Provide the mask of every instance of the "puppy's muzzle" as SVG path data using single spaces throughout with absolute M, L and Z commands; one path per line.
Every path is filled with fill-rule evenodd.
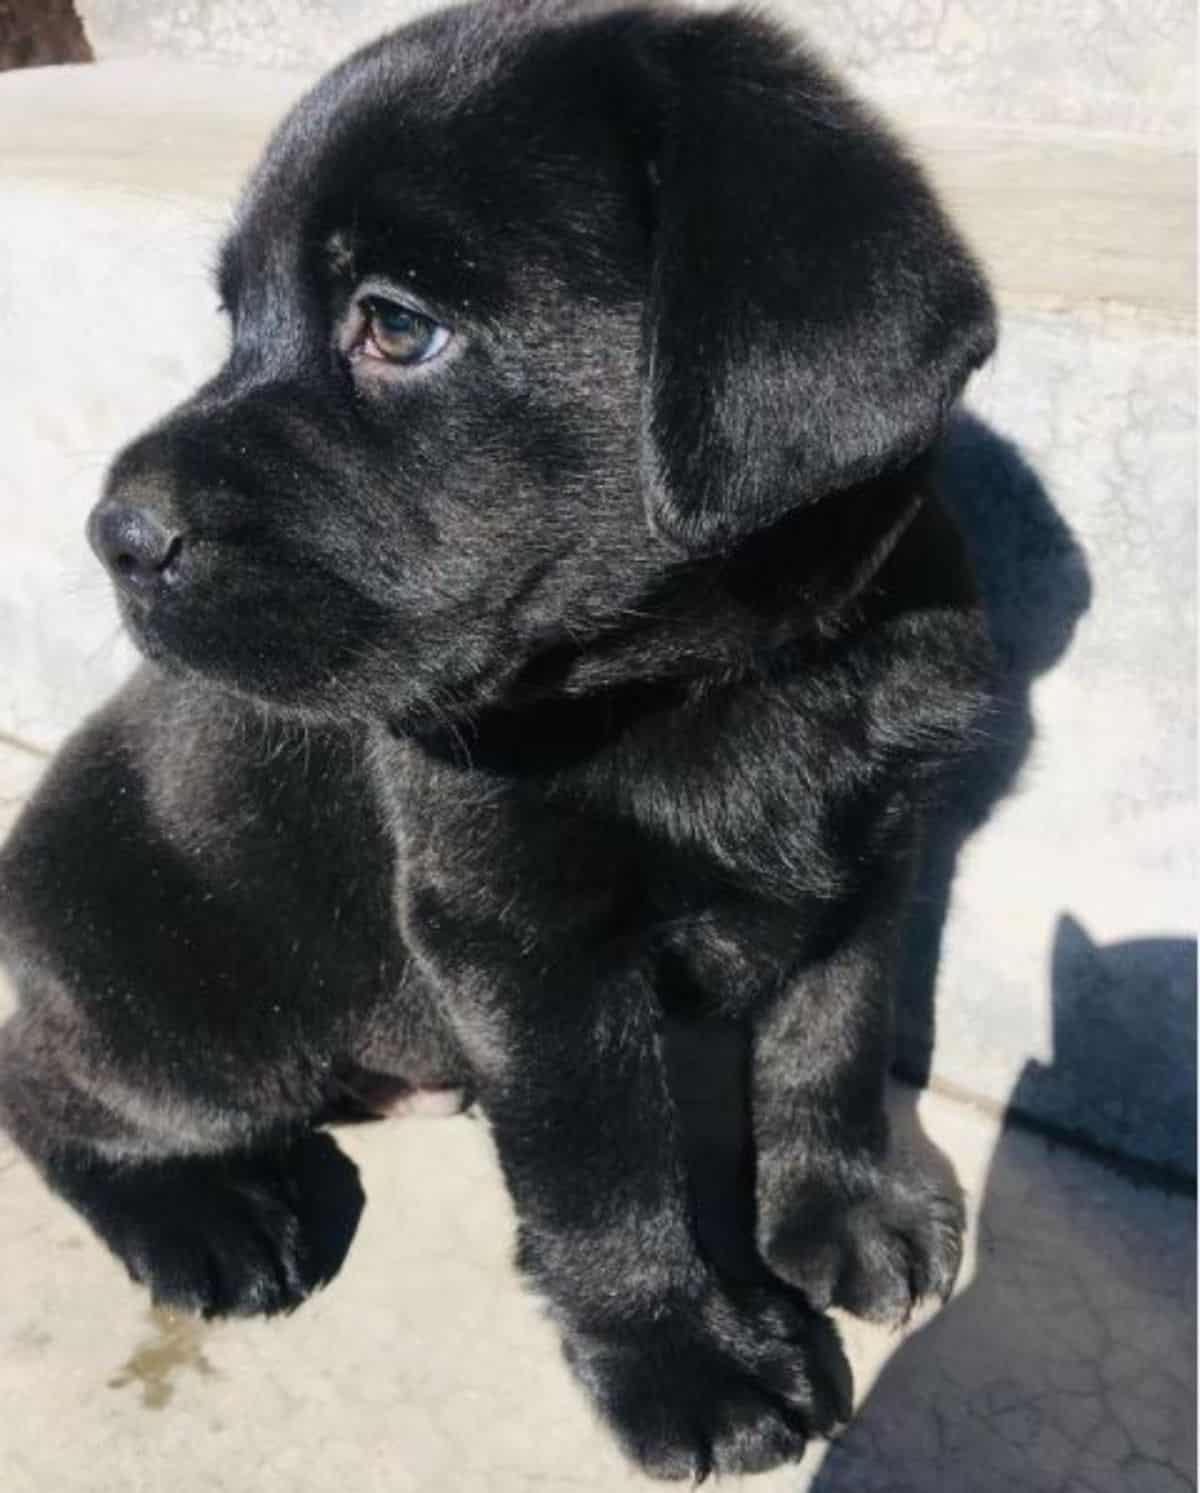
M 106 500 L 96 507 L 88 520 L 87 533 L 91 546 L 117 585 L 128 593 L 148 597 L 170 582 L 179 569 L 184 549 L 184 535 L 165 516 L 148 507 L 135 505 L 128 502 Z

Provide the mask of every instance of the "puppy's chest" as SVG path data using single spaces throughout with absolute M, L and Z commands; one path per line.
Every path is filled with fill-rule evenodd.
M 432 926 L 440 943 L 475 941 L 478 947 L 524 950 L 524 957 L 619 944 L 651 965 L 665 1004 L 677 1008 L 731 1010 L 731 1005 L 755 998 L 794 961 L 814 920 L 809 907 L 819 905 L 784 862 L 795 850 L 795 825 L 771 824 L 769 815 L 722 807 L 719 792 L 704 812 L 644 783 L 659 809 L 657 814 L 621 795 L 541 783 L 511 783 L 413 758 L 393 764 L 386 790 L 398 852 L 398 903 L 407 934 L 420 942 Z

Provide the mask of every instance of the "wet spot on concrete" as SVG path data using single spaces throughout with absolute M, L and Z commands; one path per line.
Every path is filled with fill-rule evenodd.
M 107 1383 L 109 1388 L 118 1389 L 134 1384 L 140 1385 L 142 1407 L 155 1410 L 163 1409 L 174 1396 L 178 1374 L 186 1370 L 208 1377 L 216 1372 L 203 1351 L 204 1340 L 210 1330 L 200 1319 L 152 1307 L 148 1314 L 153 1332 L 137 1345 L 124 1365 Z

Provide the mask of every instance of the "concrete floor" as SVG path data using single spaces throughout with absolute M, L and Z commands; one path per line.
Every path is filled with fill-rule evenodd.
M 511 1268 L 512 1221 L 484 1123 L 469 1118 L 411 1119 L 340 1132 L 339 1140 L 360 1167 L 369 1202 L 345 1269 L 326 1291 L 289 1320 L 209 1325 L 156 1313 L 70 1211 L 48 1195 L 23 1159 L 0 1141 L 0 1248 L 5 1284 L 0 1309 L 0 1483 L 5 1493 L 275 1493 L 455 1493 L 625 1489 L 651 1485 L 627 1468 L 568 1377 L 551 1329 Z M 745 1481 L 759 1493 L 1175 1493 L 1195 1488 L 1194 1205 L 1131 1181 L 941 1095 L 898 1095 L 900 1124 L 916 1122 L 952 1160 L 971 1204 L 967 1260 L 954 1301 L 901 1336 L 843 1321 L 862 1408 L 836 1449 L 812 1448 L 803 1465 Z M 37 756 L 0 745 L 0 833 L 42 767 Z

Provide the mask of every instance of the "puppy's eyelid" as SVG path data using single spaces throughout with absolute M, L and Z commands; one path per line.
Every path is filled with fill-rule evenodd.
M 357 282 L 347 302 L 350 307 L 371 299 L 392 302 L 419 316 L 445 326 L 451 325 L 450 319 L 437 307 L 431 304 L 407 283 L 384 276 L 371 274 Z

